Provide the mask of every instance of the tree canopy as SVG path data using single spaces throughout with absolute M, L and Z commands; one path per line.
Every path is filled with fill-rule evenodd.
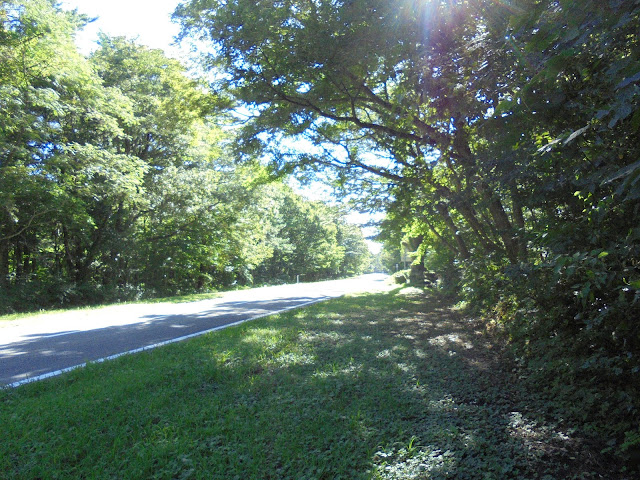
M 98 49 L 87 59 L 77 52 L 73 36 L 89 20 L 76 12 L 63 11 L 53 0 L 30 0 L 21 2 L 3 1 L 0 10 L 0 261 L 1 311 L 28 310 L 58 305 L 92 303 L 208 290 L 245 284 L 294 281 L 300 273 L 314 279 L 361 273 L 368 267 L 368 255 L 361 232 L 347 224 L 343 214 L 330 207 L 305 200 L 281 182 L 270 186 L 264 168 L 257 165 L 235 166 L 230 149 L 235 134 L 212 107 L 220 101 L 205 82 L 193 76 L 180 62 L 125 38 L 101 35 Z M 288 245 L 288 256 L 279 256 L 278 245 Z M 282 215 L 272 215 L 272 210 L 287 210 Z
M 238 145 L 244 155 L 267 154 L 276 170 L 332 168 L 337 184 L 366 206 L 383 205 L 388 213 L 381 232 L 396 248 L 404 235 L 416 246 L 416 266 L 437 270 L 443 285 L 486 313 L 494 312 L 523 360 L 534 366 L 543 357 L 550 376 L 559 375 L 566 383 L 551 382 L 559 396 L 602 382 L 611 394 L 596 393 L 583 403 L 585 415 L 600 419 L 619 453 L 638 447 L 637 421 L 640 384 L 640 326 L 635 320 L 640 312 L 640 233 L 638 144 L 640 83 L 640 4 L 635 2 L 576 0 L 453 1 L 323 0 L 302 1 L 190 0 L 179 6 L 174 16 L 183 24 L 183 35 L 192 35 L 213 46 L 202 64 L 219 72 L 217 89 L 234 94 L 254 115 L 243 131 Z M 620 406 L 613 413 L 600 411 L 602 401 Z M 314 147 L 298 151 L 293 141 L 303 139 Z

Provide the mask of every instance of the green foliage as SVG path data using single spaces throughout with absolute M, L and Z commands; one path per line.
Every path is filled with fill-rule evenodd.
M 638 130 L 640 126 L 640 4 L 634 2 L 584 0 L 488 2 L 293 1 L 281 3 L 240 0 L 200 2 L 195 0 L 181 5 L 176 12 L 187 34 L 198 35 L 216 44 L 216 66 L 224 69 L 221 86 L 255 109 L 255 117 L 242 132 L 240 147 L 271 154 L 275 167 L 284 170 L 334 168 L 339 187 L 356 195 L 369 194 L 362 204 L 385 206 L 388 214 L 381 236 L 398 245 L 404 236 L 423 240 L 420 252 L 476 310 L 500 312 L 503 325 L 521 356 L 546 378 L 551 391 L 563 383 L 580 400 L 580 390 L 600 392 L 590 398 L 608 397 L 609 414 L 585 408 L 593 427 L 619 446 L 638 416 L 639 381 L 638 281 L 640 180 Z M 289 140 L 304 138 L 313 145 L 306 152 L 296 151 Z M 616 390 L 624 377 L 624 400 L 607 394 L 607 387 Z M 370 175 L 384 179 L 377 184 Z M 372 201 L 378 187 L 380 198 Z
M 392 276 L 393 282 L 396 284 L 405 284 L 409 282 L 409 270 L 402 270 L 395 272 Z
M 212 108 L 219 102 L 205 82 L 193 78 L 179 62 L 124 38 L 100 36 L 100 47 L 87 59 L 79 54 L 74 44 L 74 34 L 87 22 L 84 17 L 47 0 L 29 0 L 21 3 L 3 2 L 0 8 L 0 199 L 0 312 L 138 299 L 158 295 L 199 292 L 258 281 L 262 283 L 295 279 L 295 274 L 307 274 L 310 279 L 360 273 L 369 255 L 359 230 L 345 223 L 340 215 L 319 204 L 309 202 L 289 192 L 287 198 L 296 206 L 276 219 L 270 218 L 270 195 L 283 186 L 265 187 L 266 170 L 258 166 L 234 166 L 229 145 L 234 143 L 232 129 Z M 274 278 L 256 268 L 273 258 L 275 243 L 297 252 L 290 271 Z M 295 226 L 283 231 L 278 222 Z
M 611 462 L 564 425 L 543 418 L 544 408 L 549 406 L 537 389 L 527 390 L 510 375 L 511 368 L 476 331 L 477 327 L 432 298 L 403 295 L 398 292 L 347 297 L 255 321 L 184 342 L 79 369 L 59 377 L 0 392 L 0 419 L 4 434 L 0 447 L 0 477 L 14 480 L 56 476 L 148 478 L 264 478 L 275 479 L 328 478 L 370 479 L 447 478 L 467 479 L 487 478 L 512 479 L 558 478 L 591 480 L 599 478 L 622 479 Z
M 457 264 L 455 256 L 451 250 L 437 249 L 426 250 L 422 258 L 427 272 L 435 273 L 437 277 L 436 282 L 436 287 L 444 294 L 450 296 L 455 296 L 459 293 L 459 289 L 461 281 L 462 268 Z
M 312 281 L 325 278 L 356 275 L 364 272 L 369 263 L 369 252 L 360 229 L 347 223 L 339 212 L 320 203 L 306 201 L 288 187 L 276 184 L 266 186 L 258 192 L 256 204 L 262 203 L 263 215 L 261 220 L 266 231 L 261 247 L 269 252 L 268 256 L 253 272 L 255 281 L 259 283 L 278 281 L 285 283 L 296 281 L 299 275 L 301 281 Z

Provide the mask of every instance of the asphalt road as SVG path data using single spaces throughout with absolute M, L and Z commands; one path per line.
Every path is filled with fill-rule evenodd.
M 141 304 L 112 306 L 99 309 L 47 314 L 11 321 L 0 321 L 0 386 L 14 386 L 55 375 L 93 361 L 99 361 L 177 341 L 248 320 L 356 292 L 387 290 L 386 276 L 374 274 L 351 279 L 270 287 L 224 293 L 220 298 L 180 304 Z

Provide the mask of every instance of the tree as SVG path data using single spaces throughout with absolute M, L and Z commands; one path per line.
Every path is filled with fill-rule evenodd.
M 2 2 L 1 52 L 4 60 L 0 75 L 0 100 L 3 130 L 0 139 L 2 154 L 2 221 L 0 235 L 0 275 L 5 285 L 10 277 L 19 283 L 37 278 L 50 282 L 49 272 L 38 264 L 53 261 L 55 275 L 66 273 L 76 279 L 86 279 L 86 271 L 95 259 L 96 248 L 103 238 L 99 227 L 105 214 L 95 217 L 99 211 L 108 212 L 110 199 L 124 195 L 135 187 L 140 167 L 133 159 L 100 151 L 96 139 L 119 135 L 117 116 L 126 114 L 126 101 L 105 91 L 100 80 L 76 49 L 73 40 L 74 32 L 88 21 L 74 12 L 63 12 L 51 1 L 32 0 L 25 2 Z M 83 245 L 73 244 L 68 235 L 75 230 L 81 231 L 86 240 Z M 85 201 L 92 203 L 99 197 L 101 205 L 88 206 Z
M 404 190 L 421 192 L 437 207 L 438 215 L 445 219 L 445 234 L 461 259 L 469 258 L 469 235 L 486 250 L 496 251 L 514 264 L 524 252 L 505 203 L 510 200 L 510 192 L 497 189 L 476 151 L 476 129 L 500 93 L 475 94 L 483 60 L 496 52 L 484 48 L 481 17 L 467 3 L 448 7 L 435 1 L 397 6 L 381 0 L 374 2 L 292 2 L 275 6 L 270 2 L 235 2 L 194 2 L 180 7 L 176 14 L 187 32 L 199 32 L 215 40 L 225 71 L 224 86 L 259 112 L 244 131 L 242 150 L 268 149 L 275 160 L 299 166 L 324 164 L 358 173 L 371 172 L 391 180 Z M 282 152 L 282 135 L 307 138 L 318 147 L 316 153 Z M 467 54 L 469 43 L 477 44 L 480 53 Z M 430 18 L 426 28 L 421 27 L 424 18 Z M 380 154 L 385 154 L 386 162 L 380 162 Z
M 213 42 L 216 55 L 205 58 L 205 65 L 223 70 L 219 82 L 255 113 L 244 129 L 240 148 L 246 153 L 264 152 L 282 170 L 336 168 L 339 185 L 375 194 L 375 185 L 383 186 L 381 203 L 388 208 L 385 237 L 421 239 L 425 262 L 457 270 L 460 290 L 478 309 L 506 311 L 502 319 L 521 356 L 539 365 L 545 359 L 551 384 L 558 386 L 560 377 L 577 389 L 595 388 L 596 381 L 609 385 L 609 394 L 600 389 L 595 397 L 617 405 L 615 426 L 594 405 L 586 406 L 614 444 L 627 434 L 624 449 L 638 446 L 636 429 L 639 381 L 637 317 L 640 304 L 638 207 L 640 168 L 636 138 L 640 122 L 640 53 L 637 32 L 640 28 L 640 7 L 637 2 L 553 1 L 448 1 L 392 2 L 384 0 L 256 2 L 244 0 L 192 1 L 181 5 L 176 12 L 185 32 Z M 314 147 L 299 152 L 286 139 L 304 139 Z M 371 181 L 366 173 L 383 178 L 386 183 Z
M 362 273 L 364 266 L 368 260 L 368 249 L 361 232 L 358 228 L 348 224 L 339 213 L 321 203 L 306 200 L 292 191 L 290 187 L 280 184 L 268 185 L 257 191 L 258 197 L 263 206 L 262 222 L 267 224 L 264 246 L 269 252 L 269 256 L 253 271 L 256 281 L 268 283 L 275 281 L 286 282 L 295 281 L 299 275 L 305 281 L 310 281 Z

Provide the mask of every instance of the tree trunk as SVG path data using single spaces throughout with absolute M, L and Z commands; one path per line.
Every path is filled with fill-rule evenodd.
M 444 186 L 437 185 L 436 187 L 438 195 L 442 198 L 449 200 L 450 204 L 460 213 L 478 239 L 482 248 L 487 253 L 498 250 L 498 246 L 493 242 L 487 233 L 484 225 L 478 220 L 477 215 L 473 207 L 467 202 L 461 198 L 460 194 L 455 192 Z
M 7 242 L 0 242 L 0 286 L 8 286 L 9 264 L 9 247 Z
M 477 183 L 478 190 L 488 205 L 489 211 L 496 226 L 501 239 L 504 245 L 506 253 L 510 263 L 514 264 L 518 262 L 518 256 L 519 250 L 518 243 L 514 238 L 514 230 L 504 209 L 500 200 L 491 190 L 488 184 L 483 180 L 479 180 Z
M 460 233 L 449 213 L 447 205 L 443 203 L 437 203 L 436 208 L 443 219 L 445 223 L 449 229 L 455 240 L 458 248 L 458 254 L 461 259 L 465 260 L 470 258 L 470 254 L 465 242 Z
M 526 230 L 526 226 L 523 211 L 523 206 L 521 202 L 517 187 L 513 186 L 512 189 L 512 200 L 513 220 L 514 224 L 518 227 L 519 231 L 516 239 L 518 243 L 520 261 L 526 262 L 528 256 L 526 240 L 523 238 Z

